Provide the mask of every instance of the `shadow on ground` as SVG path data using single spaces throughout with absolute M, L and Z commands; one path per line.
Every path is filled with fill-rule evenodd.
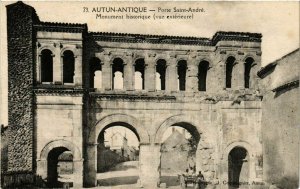
M 179 186 L 180 184 L 178 177 L 179 176 L 161 176 L 160 180 L 162 184 L 163 183 L 166 183 L 167 186 Z
M 120 185 L 133 184 L 137 183 L 137 181 L 139 177 L 137 176 L 126 176 L 122 177 L 114 177 L 103 179 L 98 179 L 97 181 L 97 185 L 100 186 L 113 186 Z

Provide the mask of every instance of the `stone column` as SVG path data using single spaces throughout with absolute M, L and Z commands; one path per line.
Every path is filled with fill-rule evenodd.
M 149 91 L 155 91 L 156 87 L 156 82 L 155 78 L 156 74 L 155 54 L 148 54 L 145 58 L 145 89 Z
M 37 63 L 36 66 L 37 64 L 36 70 L 36 75 L 37 73 L 36 78 L 37 83 L 41 83 L 41 54 L 38 54 L 37 59 Z
M 102 69 L 102 88 L 105 90 L 112 90 L 112 66 L 110 62 L 110 57 L 107 55 L 106 55 L 100 60 L 103 60 Z
M 198 63 L 196 57 L 196 55 L 190 55 L 187 62 L 188 69 L 187 67 L 186 82 L 186 91 L 191 92 L 197 92 L 198 90 Z
M 77 160 L 73 160 L 74 167 L 74 171 L 73 173 L 74 177 L 73 184 L 73 188 L 82 188 L 83 186 L 83 160 L 81 159 Z
M 167 65 L 166 76 L 166 91 L 170 91 L 169 92 L 173 91 L 177 91 L 178 87 L 177 81 L 178 77 L 177 68 L 177 61 L 175 57 L 171 57 Z
M 244 89 L 244 75 L 245 65 L 242 60 L 242 55 L 241 57 L 240 55 L 236 57 L 236 60 L 233 67 L 232 74 L 232 87 L 230 87 L 234 90 L 237 90 Z
M 76 47 L 78 48 L 77 51 L 77 55 L 73 58 L 75 58 L 75 63 L 74 61 L 75 65 L 73 66 L 75 66 L 74 75 L 74 84 L 78 86 L 81 86 L 82 84 L 82 48 L 80 47 Z
M 146 188 L 155 188 L 159 185 L 160 181 L 160 160 L 161 154 L 160 149 L 161 147 L 159 143 L 159 145 L 141 144 L 140 147 L 140 172 L 139 174 L 141 187 Z
M 56 53 L 53 56 L 53 82 L 56 84 L 62 84 L 63 82 L 63 55 L 60 55 L 60 50 L 62 49 L 58 48 L 55 48 L 55 52 L 52 53 Z
M 124 61 L 124 89 L 127 90 L 131 91 L 134 90 L 134 68 L 132 56 L 129 55 L 128 57 L 127 55 Z
M 45 159 L 37 159 L 37 175 L 41 176 L 43 178 L 41 179 L 46 179 L 47 177 L 47 160 Z
M 86 151 L 87 152 L 85 157 L 84 166 L 84 186 L 87 187 L 95 187 L 97 184 L 97 148 L 97 144 L 89 144 L 85 147 L 87 148 Z

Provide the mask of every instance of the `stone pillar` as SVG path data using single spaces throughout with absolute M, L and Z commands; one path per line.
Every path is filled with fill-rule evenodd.
M 244 72 L 245 66 L 242 60 L 242 58 L 241 56 L 237 56 L 236 58 L 236 62 L 234 64 L 232 72 L 232 87 L 230 87 L 234 90 L 237 90 L 244 89 Z
M 60 55 L 60 50 L 62 49 L 58 48 L 55 48 L 54 54 L 52 55 L 53 57 L 53 82 L 56 84 L 62 84 L 63 82 L 63 55 Z M 57 43 L 56 45 L 58 45 Z
M 37 62 L 36 66 L 37 64 L 36 71 L 36 79 L 37 83 L 41 83 L 41 55 L 38 51 L 37 54 L 38 53 L 37 58 Z
M 105 90 L 112 90 L 112 66 L 110 62 L 110 57 L 108 55 L 104 56 L 101 60 L 103 60 L 102 69 L 102 88 Z
M 47 160 L 45 160 L 37 159 L 37 171 L 36 173 L 37 175 L 42 177 L 42 179 L 46 179 L 47 177 Z
M 132 56 L 126 56 L 126 60 L 125 58 L 124 63 L 125 61 L 124 66 L 124 89 L 126 90 L 130 90 L 128 91 L 134 90 L 134 67 L 133 63 Z
M 171 57 L 167 65 L 166 76 L 166 91 L 170 91 L 169 92 L 173 91 L 177 91 L 178 87 L 177 81 L 178 77 L 177 68 L 177 61 L 175 57 Z
M 140 174 L 139 173 L 140 179 L 140 183 L 143 188 L 155 188 L 159 185 L 160 181 L 160 162 L 161 154 L 160 150 L 161 146 L 159 145 L 141 144 L 140 147 Z
M 186 91 L 191 92 L 197 92 L 198 90 L 198 65 L 196 57 L 196 55 L 192 55 L 194 56 L 189 56 L 187 63 L 188 69 L 187 68 L 186 85 Z
M 148 54 L 145 58 L 145 89 L 149 91 L 155 91 L 156 87 L 156 82 L 155 78 L 156 74 L 155 54 Z
M 97 144 L 88 144 L 86 147 L 86 154 L 84 164 L 84 186 L 87 187 L 95 187 L 97 184 L 97 148 Z
M 74 67 L 75 65 L 74 76 L 74 84 L 78 86 L 81 86 L 82 84 L 82 52 L 81 47 L 77 49 L 77 55 L 73 58 L 75 58 L 75 63 Z
M 73 188 L 82 188 L 83 186 L 83 160 L 81 159 L 77 160 L 73 160 L 74 166 L 74 171 L 73 173 L 74 177 L 73 184 Z

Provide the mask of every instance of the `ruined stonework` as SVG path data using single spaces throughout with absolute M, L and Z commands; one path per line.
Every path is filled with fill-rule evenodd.
M 228 188 L 241 181 L 249 183 L 263 183 L 263 173 L 273 172 L 269 168 L 273 165 L 270 161 L 272 154 L 270 146 L 278 146 L 268 137 L 274 135 L 269 132 L 270 125 L 264 116 L 269 117 L 275 112 L 269 111 L 274 96 L 270 97 L 257 74 L 261 67 L 261 47 L 262 35 L 258 33 L 236 32 L 217 32 L 210 38 L 90 32 L 86 24 L 44 22 L 39 20 L 32 7 L 20 2 L 7 6 L 8 30 L 9 101 L 8 162 L 6 178 L 8 188 L 17 183 L 41 182 L 48 187 L 58 187 L 57 165 L 58 156 L 68 150 L 72 153 L 74 180 L 72 185 L 76 188 L 97 186 L 97 168 L 101 162 L 99 137 L 106 129 L 116 126 L 122 126 L 132 130 L 139 140 L 139 187 L 154 188 L 162 184 L 161 177 L 162 158 L 161 149 L 163 135 L 169 127 L 176 126 L 181 127 L 190 132 L 197 144 L 195 155 L 196 172 L 201 171 L 210 188 Z M 278 106 L 290 102 L 283 100 L 278 102 Z M 277 143 L 286 144 L 287 137 Z M 274 91 L 282 90 L 279 85 Z M 265 170 L 263 160 L 268 164 Z M 265 181 L 272 182 L 271 176 Z M 264 74 L 265 67 L 259 73 Z M 296 117 L 294 112 L 289 116 Z M 278 175 L 275 180 L 283 176 Z M 274 100 L 282 98 L 285 94 Z

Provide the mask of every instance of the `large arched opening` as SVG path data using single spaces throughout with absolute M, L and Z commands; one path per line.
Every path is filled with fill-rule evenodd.
M 112 186 L 125 185 L 129 187 L 137 184 L 139 177 L 139 147 L 141 139 L 139 134 L 137 130 L 131 122 L 127 122 L 121 119 L 118 121 L 113 121 L 113 120 L 102 128 L 101 129 L 97 138 L 97 186 Z
M 179 122 L 176 118 L 171 118 L 162 124 L 157 133 L 155 140 L 161 144 L 160 173 L 160 183 L 166 183 L 167 187 L 174 186 L 180 186 L 180 180 L 178 179 L 178 175 L 181 175 L 187 172 L 190 174 L 196 174 L 198 168 L 196 167 L 197 153 L 198 144 L 200 140 L 200 133 L 194 124 L 191 123 L 184 120 Z

